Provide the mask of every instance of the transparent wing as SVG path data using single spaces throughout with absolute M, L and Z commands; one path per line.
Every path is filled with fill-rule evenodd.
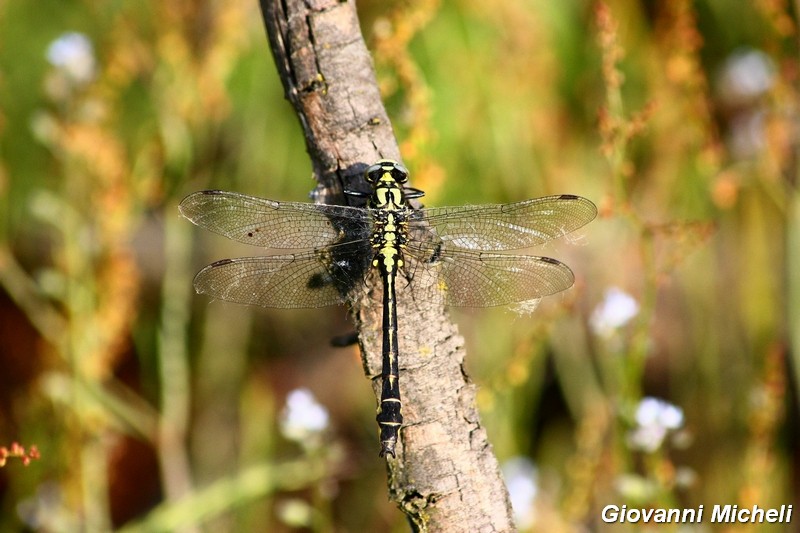
M 415 280 L 418 272 L 423 276 L 430 276 L 435 282 L 415 285 L 414 294 L 418 299 L 437 301 L 449 306 L 462 307 L 486 307 L 507 305 L 535 300 L 564 290 L 572 286 L 574 279 L 572 271 L 564 264 L 548 257 L 482 252 L 453 251 L 435 262 L 423 265 L 422 271 L 412 272 Z
M 212 190 L 195 192 L 184 198 L 179 207 L 181 214 L 196 225 L 242 243 L 273 249 L 296 249 L 313 248 L 369 237 L 369 217 L 366 210 L 352 207 L 288 202 L 284 203 L 231 192 Z
M 569 233 L 583 226 L 595 218 L 597 211 L 596 206 L 587 199 L 572 195 L 557 195 L 508 204 L 483 205 L 431 208 L 414 211 L 411 216 L 411 240 L 416 241 L 416 248 L 421 251 L 426 249 L 431 253 L 442 245 L 446 249 L 481 250 L 517 250 L 541 244 Z M 421 227 L 414 228 L 415 223 Z
M 369 256 L 365 262 L 363 252 L 354 246 L 340 246 L 321 250 L 289 255 L 238 258 L 221 260 L 207 266 L 195 276 L 194 285 L 197 292 L 227 301 L 273 308 L 315 308 L 344 302 L 350 292 L 363 277 L 369 264 Z
M 224 300 L 267 307 L 319 307 L 342 302 L 367 273 L 373 253 L 370 246 L 371 218 L 367 209 L 299 203 L 282 203 L 224 191 L 202 191 L 186 197 L 180 205 L 182 215 L 197 225 L 243 243 L 278 249 L 309 249 L 295 254 L 222 260 L 207 266 L 195 278 L 196 291 Z M 415 293 L 454 306 L 495 306 L 535 300 L 570 287 L 573 282 L 572 272 L 562 263 L 546 257 L 492 253 L 493 250 L 513 250 L 537 245 L 575 230 L 595 218 L 596 208 L 590 201 L 576 196 L 561 195 L 510 204 L 435 208 L 410 212 L 407 252 L 413 259 Z

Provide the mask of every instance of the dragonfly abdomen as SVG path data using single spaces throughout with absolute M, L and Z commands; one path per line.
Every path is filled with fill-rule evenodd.
M 407 180 L 407 175 L 393 162 L 375 164 L 367 172 L 367 181 L 373 185 L 373 192 L 369 200 L 374 222 L 374 231 L 371 242 L 374 250 L 373 265 L 379 272 L 383 281 L 382 370 L 382 383 L 380 403 L 376 419 L 380 428 L 381 456 L 395 456 L 395 448 L 403 421 L 399 385 L 399 357 L 396 299 L 396 282 L 398 273 L 404 266 L 403 252 L 408 236 L 408 216 L 410 209 L 407 204 L 402 184 Z
M 380 404 L 376 419 L 380 428 L 380 439 L 381 445 L 380 456 L 390 455 L 395 456 L 395 446 L 398 439 L 398 434 L 403 422 L 399 385 L 399 372 L 398 355 L 399 351 L 397 335 L 397 316 L 395 296 L 395 288 L 396 272 L 382 276 L 383 282 L 383 321 L 382 362 L 382 384 Z

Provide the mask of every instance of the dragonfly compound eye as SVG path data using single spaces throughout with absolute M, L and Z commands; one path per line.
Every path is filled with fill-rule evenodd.
M 383 166 L 380 161 L 372 165 L 366 170 L 365 175 L 365 180 L 369 183 L 376 183 L 384 171 Z
M 392 166 L 391 173 L 394 179 L 399 183 L 406 183 L 408 180 L 409 172 L 406 167 L 396 162 L 392 162 Z

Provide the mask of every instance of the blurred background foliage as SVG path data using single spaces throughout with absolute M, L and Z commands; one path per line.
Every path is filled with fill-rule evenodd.
M 800 371 L 800 197 L 798 193 L 798 5 L 787 0 L 545 0 L 359 1 L 359 13 L 413 185 L 427 190 L 427 205 L 505 202 L 554 193 L 577 193 L 598 203 L 601 216 L 577 236 L 543 250 L 573 266 L 577 285 L 523 317 L 505 309 L 458 314 L 490 439 L 505 470 L 520 529 L 535 531 L 637 530 L 601 524 L 599 511 L 606 503 L 662 507 L 799 505 L 797 388 Z M 375 403 L 355 348 L 330 348 L 329 339 L 349 331 L 345 309 L 282 311 L 251 309 L 196 297 L 191 288 L 192 274 L 209 261 L 253 252 L 197 230 L 178 216 L 177 202 L 194 189 L 219 188 L 284 200 L 304 200 L 314 185 L 297 120 L 281 93 L 256 2 L 189 0 L 124 2 L 22 0 L 0 3 L 0 444 L 18 443 L 41 454 L 27 466 L 12 455 L 0 470 L 0 531 L 154 530 L 275 531 L 405 531 L 407 525 L 385 495 L 385 468 L 376 455 Z M 680 531 L 708 531 L 709 523 Z

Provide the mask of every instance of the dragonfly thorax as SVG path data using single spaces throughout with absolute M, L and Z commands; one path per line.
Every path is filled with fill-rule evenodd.
M 408 172 L 403 166 L 396 162 L 388 160 L 383 160 L 367 168 L 364 179 L 372 186 L 373 190 L 368 202 L 368 206 L 373 209 L 394 210 L 407 208 L 407 204 L 404 185 L 408 180 Z

